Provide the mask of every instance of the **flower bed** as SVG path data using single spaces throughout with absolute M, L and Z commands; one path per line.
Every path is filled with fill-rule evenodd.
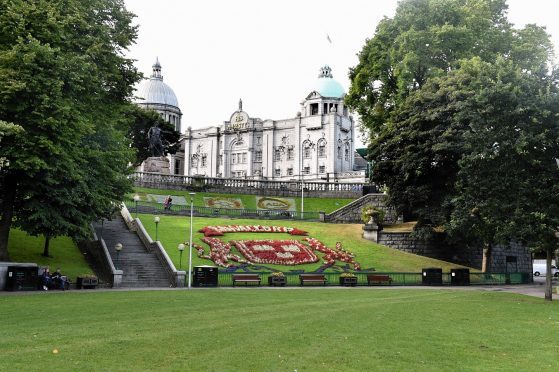
M 249 262 L 263 264 L 292 265 L 304 264 L 317 262 L 318 258 L 310 248 L 295 240 L 243 240 L 231 242 L 243 255 Z
M 251 225 L 244 226 L 238 225 L 229 225 L 225 226 L 207 226 L 200 230 L 205 235 L 202 241 L 210 246 L 210 250 L 208 255 L 204 248 L 196 244 L 192 245 L 197 251 L 198 257 L 211 260 L 218 266 L 230 267 L 237 263 L 271 264 L 282 265 L 296 265 L 314 263 L 320 260 L 314 251 L 324 253 L 323 257 L 326 267 L 333 266 L 337 260 L 354 266 L 354 270 L 361 270 L 360 265 L 355 261 L 352 253 L 343 249 L 341 243 L 336 243 L 336 249 L 328 248 L 316 238 L 303 238 L 308 245 L 296 240 L 242 240 L 226 243 L 213 236 L 221 236 L 226 233 L 246 232 L 251 233 L 261 232 L 266 233 L 287 233 L 293 235 L 308 235 L 305 231 L 290 227 Z M 244 257 L 244 258 L 230 252 L 233 244 Z

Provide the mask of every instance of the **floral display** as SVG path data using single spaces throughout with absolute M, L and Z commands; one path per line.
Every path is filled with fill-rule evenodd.
M 294 265 L 304 264 L 317 262 L 318 258 L 310 247 L 306 246 L 295 240 L 242 240 L 231 242 L 243 255 L 249 262 L 261 264 Z
M 288 233 L 292 235 L 306 235 L 307 232 L 289 227 L 277 226 L 246 225 L 227 225 L 225 226 L 207 226 L 199 230 L 199 232 L 204 233 L 205 236 L 220 236 L 226 233 L 244 232 L 259 233 Z
M 317 239 L 308 237 L 302 241 L 294 240 L 234 240 L 227 243 L 216 237 L 229 233 L 243 232 L 256 233 L 287 233 L 293 235 L 307 235 L 306 231 L 290 227 L 276 226 L 246 225 L 228 225 L 224 226 L 207 226 L 198 231 L 205 234 L 201 240 L 210 247 L 209 253 L 201 246 L 193 243 L 193 248 L 197 250 L 198 257 L 211 260 L 217 265 L 223 267 L 231 267 L 237 264 L 261 264 L 296 265 L 314 263 L 320 261 L 315 251 L 322 253 L 324 262 L 326 267 L 333 266 L 337 260 L 353 266 L 354 270 L 361 270 L 360 265 L 354 260 L 354 256 L 351 252 L 344 250 L 341 243 L 337 242 L 334 249 L 329 248 Z M 231 253 L 232 246 L 236 248 L 244 257 Z M 307 245 L 302 242 L 307 242 Z
M 323 244 L 317 239 L 313 238 L 304 238 L 309 244 L 312 248 L 324 254 L 324 260 L 326 265 L 331 266 L 335 264 L 335 261 L 340 261 L 345 262 L 353 266 L 355 270 L 360 270 L 361 268 L 359 264 L 354 260 L 354 255 L 350 252 L 343 249 L 341 243 L 337 241 L 335 250 L 327 247 Z

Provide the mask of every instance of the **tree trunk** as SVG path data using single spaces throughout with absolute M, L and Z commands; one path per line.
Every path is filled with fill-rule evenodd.
M 1 207 L 0 232 L 0 261 L 9 261 L 8 248 L 8 243 L 9 235 L 12 223 L 14 202 L 16 193 L 16 183 L 13 179 L 9 181 L 9 177 L 4 178 L 4 186 Z
M 545 299 L 547 301 L 552 301 L 552 281 L 553 275 L 551 267 L 552 266 L 551 262 L 553 257 L 553 251 L 552 247 L 547 247 L 546 250 L 546 278 Z
M 485 243 L 484 244 L 483 250 L 482 267 L 482 271 L 483 273 L 487 273 L 491 272 L 492 262 L 492 248 L 491 244 Z
M 50 257 L 49 254 L 50 237 L 49 235 L 45 235 L 44 251 L 43 252 L 42 256 L 46 257 Z

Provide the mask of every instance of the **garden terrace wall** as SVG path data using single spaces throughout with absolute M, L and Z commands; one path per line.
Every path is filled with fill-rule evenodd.
M 349 183 L 341 182 L 295 181 L 280 181 L 226 178 L 195 177 L 175 175 L 166 175 L 157 173 L 135 172 L 130 176 L 136 186 L 141 187 L 163 189 L 185 190 L 202 192 L 229 193 L 237 194 L 241 189 L 243 194 L 266 196 L 272 196 L 295 197 L 300 195 L 302 182 L 305 190 L 305 196 L 310 197 L 353 198 L 363 196 L 364 185 L 368 191 L 371 185 L 364 183 L 355 182 Z
M 381 231 L 378 235 L 378 243 L 402 251 L 471 267 L 481 269 L 483 252 L 481 247 L 472 247 L 465 245 L 450 245 L 445 242 L 443 234 L 438 234 L 432 239 L 425 241 L 417 239 L 407 232 L 389 232 Z M 532 264 L 531 253 L 528 248 L 517 243 L 513 242 L 507 246 L 500 245 L 493 248 L 491 272 L 532 272 Z M 507 265 L 507 258 L 515 257 L 516 261 L 514 265 L 510 261 Z

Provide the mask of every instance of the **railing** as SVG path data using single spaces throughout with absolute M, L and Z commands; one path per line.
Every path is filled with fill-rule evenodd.
M 470 273 L 470 285 L 496 285 L 519 284 L 525 284 L 532 283 L 532 273 L 495 273 L 491 274 L 483 273 Z M 352 273 L 357 277 L 357 286 L 367 286 L 367 275 L 388 275 L 392 280 L 390 284 L 387 283 L 383 285 L 398 286 L 418 286 L 423 285 L 422 278 L 422 273 L 396 272 L 356 272 Z M 232 276 L 243 272 L 236 272 L 220 271 L 218 279 L 219 286 L 233 286 Z M 327 286 L 340 286 L 340 273 L 319 273 L 325 276 Z M 299 273 L 289 273 L 284 273 L 287 286 L 300 286 Z M 262 280 L 261 285 L 268 286 L 268 277 L 273 274 L 270 272 L 249 272 L 252 274 L 258 274 Z M 442 286 L 451 286 L 451 278 L 450 273 L 443 273 L 442 278 Z
M 261 192 L 265 190 L 281 192 L 287 192 L 298 193 L 303 186 L 306 192 L 311 193 L 324 193 L 328 192 L 333 194 L 337 193 L 347 196 L 358 196 L 363 195 L 363 186 L 370 186 L 370 184 L 362 182 L 328 182 L 297 180 L 285 180 L 283 181 L 248 179 L 204 177 L 173 175 L 166 175 L 158 173 L 138 172 L 134 172 L 130 176 L 137 186 L 149 186 L 156 187 L 167 186 L 185 188 L 196 190 L 211 191 L 216 191 L 235 192 L 241 189 L 246 191 Z
M 235 209 L 219 208 L 200 206 L 193 206 L 193 215 L 199 217 L 219 217 L 223 216 L 239 218 L 270 219 L 287 219 L 319 220 L 319 212 L 305 212 L 274 210 Z M 158 203 L 138 202 L 137 211 L 135 202 L 126 200 L 125 204 L 129 211 L 133 213 L 155 214 L 164 215 L 190 215 L 190 205 L 173 205 L 171 210 L 165 210 L 163 205 Z

